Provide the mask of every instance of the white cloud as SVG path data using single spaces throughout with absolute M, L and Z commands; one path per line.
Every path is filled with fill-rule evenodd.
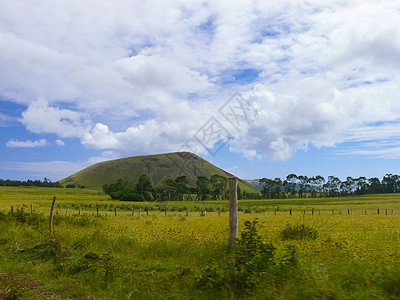
M 274 160 L 285 160 L 311 145 L 329 147 L 347 141 L 359 141 L 400 138 L 395 131 L 400 120 L 400 76 L 398 72 L 400 53 L 400 6 L 399 2 L 351 1 L 310 1 L 304 2 L 282 1 L 189 1 L 143 2 L 115 1 L 99 5 L 95 0 L 59 2 L 40 0 L 39 4 L 21 0 L 0 2 L 0 95 L 27 105 L 21 120 L 27 129 L 36 133 L 52 133 L 61 138 L 78 138 L 85 147 L 111 151 L 112 156 L 177 151 L 212 115 L 232 130 L 217 110 L 235 91 L 241 91 L 258 110 L 258 118 L 243 127 L 240 133 L 235 132 L 231 150 L 241 152 L 248 157 L 264 157 Z M 246 69 L 251 71 L 250 79 L 245 77 Z M 198 144 L 193 143 L 198 151 L 204 151 Z
M 56 145 L 61 146 L 65 146 L 65 143 L 60 139 L 58 139 L 55 141 Z
M 62 137 L 79 137 L 83 135 L 90 124 L 90 121 L 83 121 L 84 114 L 79 112 L 67 109 L 63 109 L 53 106 L 49 106 L 47 102 L 42 99 L 39 99 L 31 104 L 26 111 L 22 112 L 22 118 L 21 122 L 25 125 L 28 130 L 37 133 L 54 133 Z
M 6 144 L 7 147 L 12 148 L 26 148 L 43 147 L 48 145 L 48 142 L 44 139 L 37 140 L 33 141 L 29 140 L 25 141 L 22 141 L 11 139 Z

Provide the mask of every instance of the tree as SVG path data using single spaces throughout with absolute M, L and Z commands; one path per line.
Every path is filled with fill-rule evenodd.
M 140 176 L 138 180 L 138 184 L 136 185 L 135 189 L 138 194 L 142 195 L 143 198 L 147 200 L 151 200 L 152 195 L 151 194 L 152 191 L 154 190 L 151 182 L 148 176 L 144 174 Z
M 396 193 L 400 192 L 400 176 L 391 174 L 387 174 L 383 177 L 382 181 L 382 185 L 385 193 Z
M 286 180 L 288 188 L 289 186 L 290 193 L 292 197 L 295 197 L 296 193 L 296 186 L 298 182 L 298 178 L 297 175 L 292 173 L 292 174 L 287 175 Z
M 354 179 L 356 187 L 355 194 L 361 195 L 367 193 L 368 187 L 368 179 L 367 181 L 366 177 L 358 177 L 360 178 Z
M 178 200 L 183 200 L 183 195 L 188 192 L 188 188 L 187 184 L 189 183 L 188 177 L 184 175 L 182 176 L 178 176 L 175 180 L 175 186 Z
M 340 179 L 334 176 L 328 176 L 328 180 L 324 186 L 328 192 L 328 195 L 332 197 L 333 196 L 338 196 L 340 189 L 341 183 Z
M 345 194 L 352 194 L 355 190 L 356 188 L 356 184 L 353 178 L 349 176 L 346 179 L 346 181 L 342 182 L 341 185 L 342 192 Z
M 219 175 L 212 175 L 210 180 L 212 191 L 213 200 L 214 199 L 221 199 L 227 198 L 227 188 L 228 182 L 227 178 Z
M 196 183 L 198 192 L 197 194 L 198 198 L 205 201 L 210 193 L 210 181 L 207 177 L 203 176 L 198 176 L 197 179 Z
M 368 187 L 367 192 L 371 194 L 381 193 L 383 192 L 383 188 L 381 183 L 379 179 L 380 178 L 373 177 L 375 178 L 369 178 L 368 181 Z
M 296 178 L 298 178 L 299 186 L 299 197 L 301 198 L 306 197 L 306 195 L 308 188 L 308 177 L 306 176 L 301 175 Z

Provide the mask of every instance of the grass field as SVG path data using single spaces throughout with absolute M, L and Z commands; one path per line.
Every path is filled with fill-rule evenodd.
M 400 299 L 400 195 L 387 195 L 339 198 L 240 201 L 239 224 L 242 232 L 246 220 L 258 220 L 258 235 L 254 235 L 244 252 L 228 250 L 228 201 L 149 203 L 125 203 L 109 200 L 108 196 L 84 189 L 24 188 L 1 187 L 0 195 L 0 299 L 210 299 L 214 298 L 295 299 Z M 55 218 L 54 234 L 48 233 L 48 216 L 53 196 L 57 197 L 58 214 Z M 284 234 L 288 228 L 311 230 L 315 235 L 301 235 L 298 231 L 290 238 Z M 260 262 L 263 246 L 274 247 L 269 254 L 267 264 Z M 100 216 L 96 217 L 96 207 L 99 207 Z M 167 216 L 161 210 L 167 207 Z M 141 218 L 137 216 L 141 207 Z M 34 210 L 30 214 L 31 203 Z

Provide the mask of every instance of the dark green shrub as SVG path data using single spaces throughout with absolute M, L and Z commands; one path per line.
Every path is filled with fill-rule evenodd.
M 212 267 L 208 266 L 206 268 L 198 279 L 200 285 L 215 289 L 225 289 L 233 292 L 237 295 L 243 295 L 252 294 L 255 288 L 260 282 L 261 278 L 274 264 L 274 257 L 275 249 L 274 245 L 265 243 L 257 232 L 257 227 L 258 221 L 245 221 L 245 228 L 232 251 L 228 254 L 224 263 Z
M 318 237 L 318 233 L 317 230 L 312 227 L 308 225 L 304 224 L 290 225 L 292 224 L 287 223 L 280 233 L 282 240 L 303 240 L 305 239 L 314 240 Z

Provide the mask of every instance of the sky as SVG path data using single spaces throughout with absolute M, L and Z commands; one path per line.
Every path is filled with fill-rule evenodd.
M 245 179 L 285 177 L 289 174 L 335 176 L 344 179 L 348 176 L 382 177 L 387 173 L 400 174 L 400 1 L 320 1 L 215 1 L 49 0 L 0 0 L 0 178 L 25 180 L 49 178 L 54 182 L 96 162 L 123 157 L 183 151 L 191 151 L 233 174 Z

